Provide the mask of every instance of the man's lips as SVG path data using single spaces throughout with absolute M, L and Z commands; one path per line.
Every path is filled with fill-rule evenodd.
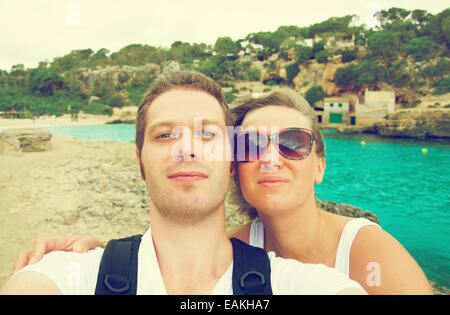
M 177 172 L 168 176 L 168 178 L 177 182 L 193 182 L 203 180 L 207 178 L 208 176 L 201 172 Z
M 262 186 L 267 187 L 279 187 L 289 182 L 289 180 L 285 178 L 277 176 L 266 176 L 268 177 L 263 177 L 260 179 L 259 179 L 257 183 Z

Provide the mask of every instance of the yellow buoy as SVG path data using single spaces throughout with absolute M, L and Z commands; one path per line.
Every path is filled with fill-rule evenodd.
M 363 140 L 360 142 L 362 146 L 365 146 L 366 144 L 367 143 Z
M 426 148 L 422 148 L 422 150 L 421 150 L 423 154 L 427 154 L 428 153 L 428 149 Z

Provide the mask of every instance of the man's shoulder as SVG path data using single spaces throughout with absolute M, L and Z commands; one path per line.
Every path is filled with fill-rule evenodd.
M 32 293 L 57 294 L 57 290 L 61 294 L 94 294 L 98 271 L 103 252 L 103 248 L 98 248 L 85 253 L 63 252 L 52 252 L 44 256 L 39 262 L 25 267 L 12 276 L 3 289 L 4 293 L 11 292 L 12 288 L 13 290 Z M 45 291 L 43 288 L 39 290 L 39 285 L 45 285 Z M 26 291 L 23 286 L 28 283 Z
M 356 282 L 348 278 L 348 276 L 322 264 L 313 264 L 305 263 L 292 259 L 287 259 L 275 256 L 274 252 L 268 253 L 271 266 L 271 277 L 272 287 L 274 294 L 336 294 L 346 289 L 355 288 L 361 289 L 361 286 Z

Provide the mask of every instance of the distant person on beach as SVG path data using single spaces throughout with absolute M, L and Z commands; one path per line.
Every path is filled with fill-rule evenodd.
M 250 217 L 254 222 L 227 231 L 230 237 L 236 237 L 249 244 L 274 252 L 277 256 L 296 259 L 302 262 L 323 264 L 336 269 L 361 284 L 369 294 L 431 294 L 432 290 L 421 268 L 404 248 L 388 233 L 384 231 L 376 224 L 364 218 L 356 219 L 332 214 L 318 209 L 315 203 L 314 183 L 320 184 L 325 172 L 325 147 L 314 111 L 302 97 L 293 91 L 286 90 L 246 101 L 231 110 L 235 126 L 248 131 L 238 136 L 246 146 L 247 153 L 251 145 L 260 149 L 259 154 L 253 157 L 245 156 L 243 160 L 237 162 L 229 201 Z M 86 251 L 101 245 L 94 238 L 84 237 L 79 241 L 68 236 L 52 239 L 42 239 L 35 244 L 35 249 L 23 252 L 17 260 L 15 270 L 19 269 L 28 263 L 33 263 L 39 260 L 43 254 L 52 250 L 72 250 L 65 245 L 72 243 L 80 247 L 79 250 Z M 272 128 L 277 126 L 278 132 L 271 133 L 270 140 L 267 136 Z M 266 134 L 251 131 L 250 127 L 257 131 L 266 128 Z
M 224 157 L 229 151 L 229 142 L 219 137 L 220 133 L 227 135 L 227 126 L 232 125 L 225 99 L 219 85 L 201 73 L 179 71 L 163 75 L 153 82 L 139 109 L 136 126 L 137 159 L 140 172 L 150 196 L 150 229 L 143 235 L 138 255 L 137 294 L 232 294 L 236 283 L 232 283 L 232 275 L 239 266 L 233 264 L 233 246 L 225 231 L 225 199 L 231 177 L 235 171 L 230 161 Z M 3 288 L 1 293 L 91 294 L 95 292 L 100 261 L 103 253 L 101 248 L 86 253 L 56 252 L 47 255 L 37 263 L 26 267 L 13 275 Z M 364 294 L 365 292 L 358 283 L 331 268 L 316 264 L 306 264 L 293 260 L 284 259 L 257 249 L 269 258 L 270 266 L 270 277 L 271 289 L 274 294 Z M 180 139 L 187 140 L 191 149 L 193 139 L 198 139 L 206 147 L 212 143 L 222 159 L 214 160 L 201 159 L 199 151 L 174 146 Z M 196 119 L 201 119 L 202 127 L 197 134 L 195 123 Z M 261 285 L 268 285 L 264 280 Z

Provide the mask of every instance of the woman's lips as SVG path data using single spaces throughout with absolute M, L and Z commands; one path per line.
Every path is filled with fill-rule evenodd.
M 200 181 L 206 179 L 207 177 L 204 173 L 198 172 L 177 172 L 168 176 L 168 178 L 176 182 L 184 182 L 182 183 Z
M 258 180 L 257 184 L 264 187 L 273 188 L 280 187 L 284 185 L 289 182 L 289 180 L 285 178 L 281 177 L 276 177 L 272 176 L 270 177 L 264 177 Z

